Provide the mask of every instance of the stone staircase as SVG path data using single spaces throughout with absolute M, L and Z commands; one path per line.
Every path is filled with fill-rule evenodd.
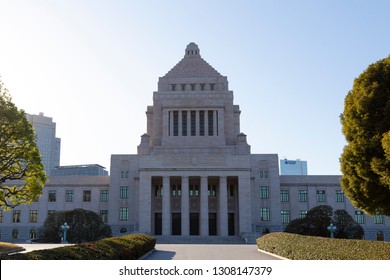
M 154 236 L 157 240 L 157 244 L 246 244 L 245 239 L 244 239 L 239 236 Z

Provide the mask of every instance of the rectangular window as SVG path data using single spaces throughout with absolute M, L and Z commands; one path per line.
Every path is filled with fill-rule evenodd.
M 300 210 L 299 214 L 299 218 L 305 218 L 307 216 L 307 212 L 309 211 L 305 210 Z
M 205 134 L 205 111 L 199 111 L 199 134 L 200 136 L 204 136 Z
M 173 185 L 172 188 L 172 196 L 174 197 L 178 196 L 176 197 L 181 197 L 181 185 Z
M 287 190 L 281 190 L 280 193 L 281 202 L 289 202 L 289 191 Z
M 190 185 L 189 192 L 190 197 L 198 197 L 199 195 L 199 186 L 197 185 Z
M 209 136 L 213 136 L 214 134 L 214 126 L 213 128 L 214 124 L 214 111 L 208 111 L 208 134 Z
M 121 178 L 128 178 L 129 174 L 129 172 L 127 171 L 121 171 Z
M 174 136 L 178 136 L 179 135 L 178 130 L 179 130 L 178 126 L 179 124 L 178 111 L 173 111 L 173 134 Z
M 268 171 L 264 170 L 260 170 L 260 178 L 268 178 Z
M 120 189 L 120 197 L 121 199 L 128 198 L 128 186 L 121 186 Z
M 187 136 L 187 111 L 183 111 L 181 112 L 182 114 L 182 136 Z
M 373 215 L 373 219 L 375 224 L 383 224 L 383 215 L 382 215 L 378 213 L 377 213 Z
M 176 84 L 171 84 L 171 89 L 172 91 L 176 91 Z
M 210 91 L 214 91 L 215 85 L 216 84 L 210 84 Z
M 160 185 L 156 185 L 154 186 L 155 192 L 155 196 L 158 197 L 162 197 L 162 186 Z
M 216 186 L 214 185 L 208 185 L 208 196 L 211 197 L 216 197 Z
M 38 221 L 38 210 L 31 210 L 30 213 L 30 223 L 37 223 Z
M 318 190 L 317 193 L 317 202 L 325 202 L 326 200 L 325 194 L 325 190 Z
M 191 117 L 191 136 L 196 136 L 196 111 L 191 111 L 191 112 L 190 115 L 191 113 L 190 119 Z
M 260 213 L 261 221 L 270 221 L 270 209 L 268 208 L 260 208 Z
M 73 202 L 74 198 L 74 191 L 72 190 L 66 190 L 65 197 L 65 202 Z
M 120 208 L 119 219 L 121 221 L 127 221 L 128 219 L 128 208 L 126 207 L 122 207 Z
M 290 214 L 288 210 L 281 210 L 281 220 L 282 224 L 288 224 L 290 221 Z
M 298 192 L 298 196 L 299 202 L 307 202 L 307 190 L 299 190 Z
M 102 221 L 102 222 L 107 223 L 108 223 L 108 210 L 100 210 L 100 217 Z
M 336 190 L 336 202 L 344 202 L 345 198 L 344 196 L 344 192 L 341 190 Z
M 186 87 L 186 84 L 181 84 L 181 90 L 184 91 L 185 91 Z
M 20 223 L 21 215 L 21 211 L 19 210 L 13 210 L 13 223 Z
M 260 198 L 263 199 L 268 199 L 269 197 L 269 187 L 267 186 L 260 186 Z
M 48 202 L 56 202 L 56 190 L 49 190 L 48 195 Z
M 108 202 L 109 200 L 109 191 L 107 190 L 101 190 L 100 193 L 100 202 Z
M 83 202 L 91 202 L 91 191 L 89 190 L 84 190 L 83 193 Z
M 2 223 L 4 218 L 4 215 L 3 210 L 0 210 L 0 223 Z
M 191 90 L 191 91 L 195 91 L 195 84 L 190 84 Z
M 355 211 L 355 222 L 359 224 L 364 224 L 364 215 L 362 211 Z

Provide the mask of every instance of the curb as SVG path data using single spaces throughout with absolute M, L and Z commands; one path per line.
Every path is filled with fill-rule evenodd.
M 266 251 L 259 249 L 258 250 L 259 252 L 275 257 L 281 260 L 290 260 L 290 259 L 283 257 L 280 256 Z
M 137 259 L 139 260 L 143 260 L 155 251 L 155 248 L 153 248 L 153 249 L 143 255 L 139 258 Z

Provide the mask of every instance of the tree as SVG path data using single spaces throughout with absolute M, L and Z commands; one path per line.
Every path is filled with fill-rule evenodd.
M 306 217 L 293 220 L 286 226 L 285 232 L 294 233 L 304 235 L 329 237 L 329 232 L 327 228 L 332 222 L 333 210 L 331 206 L 323 205 L 318 206 L 314 207 L 308 211 Z
M 342 131 L 345 136 L 347 142 L 340 159 L 342 175 L 341 184 L 346 196 L 350 199 L 354 206 L 369 214 L 382 213 L 380 214 L 390 215 L 390 56 L 369 66 L 359 77 L 355 79 L 352 90 L 347 94 L 344 104 L 344 113 L 340 116 L 342 127 Z
M 92 211 L 81 209 L 76 209 L 68 211 L 59 211 L 49 214 L 39 232 L 40 237 L 47 242 L 61 242 L 62 232 L 60 228 L 66 221 L 69 226 L 69 230 L 67 232 L 67 241 L 71 243 L 79 243 L 91 241 L 94 241 L 111 236 L 111 230 L 110 226 L 104 223 L 101 219 L 98 214 Z
M 42 193 L 42 189 L 46 181 L 46 177 L 39 152 L 35 140 L 35 134 L 31 125 L 27 120 L 24 111 L 19 109 L 13 104 L 10 96 L 5 88 L 3 83 L 0 80 L 0 207 L 6 211 L 20 204 L 29 204 L 38 199 Z M 21 180 L 17 182 L 14 180 Z
M 362 227 L 354 221 L 354 220 L 349 213 L 345 210 L 339 210 L 341 209 L 334 211 L 333 219 L 333 223 L 336 227 L 335 235 L 337 238 L 354 239 L 360 239 L 364 235 L 364 231 Z
M 335 236 L 336 238 L 355 239 L 360 239 L 364 234 L 363 228 L 353 220 L 346 210 L 337 210 L 333 212 L 332 206 L 320 205 L 309 210 L 306 217 L 293 220 L 286 226 L 285 232 L 293 233 L 303 235 L 329 237 L 330 233 L 327 228 L 332 222 L 336 227 Z

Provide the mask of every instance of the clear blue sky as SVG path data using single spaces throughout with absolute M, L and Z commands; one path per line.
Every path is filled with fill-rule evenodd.
M 200 48 L 202 57 L 223 75 L 228 77 L 230 90 L 234 92 L 234 102 L 241 108 L 241 131 L 247 134 L 253 153 L 276 153 L 282 158 L 307 160 L 309 174 L 340 174 L 339 158 L 345 143 L 339 120 L 346 94 L 352 88 L 353 80 L 370 64 L 390 55 L 390 1 L 344 0 L 298 1 L 169 1 L 83 1 L 77 0 L 58 1 L 0 0 L 0 75 L 18 107 L 33 115 L 43 112 L 57 123 L 57 136 L 62 139 L 61 165 L 97 163 L 109 168 L 111 154 L 135 154 L 142 134 L 146 132 L 146 107 L 152 104 L 152 93 L 157 90 L 158 77 L 165 75 L 183 56 L 186 45 L 194 41 Z

